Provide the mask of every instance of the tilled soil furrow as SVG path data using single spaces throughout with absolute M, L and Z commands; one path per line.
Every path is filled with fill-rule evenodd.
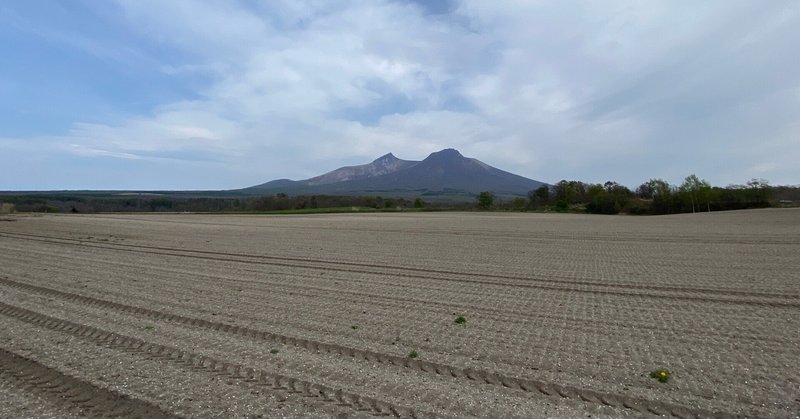
M 0 314 L 19 319 L 32 324 L 40 325 L 52 330 L 64 332 L 77 337 L 93 341 L 94 343 L 122 350 L 133 351 L 153 359 L 167 360 L 188 368 L 199 369 L 238 379 L 243 383 L 267 386 L 277 390 L 293 393 L 301 393 L 308 396 L 350 407 L 357 411 L 367 409 L 376 414 L 385 414 L 392 413 L 401 417 L 434 417 L 431 413 L 418 411 L 406 407 L 393 405 L 377 399 L 282 375 L 185 351 L 178 348 L 147 342 L 143 340 L 56 318 L 0 302 Z
M 336 354 L 373 363 L 399 366 L 435 375 L 513 389 L 616 407 L 632 409 L 641 413 L 664 412 L 688 412 L 693 416 L 702 417 L 706 415 L 721 416 L 731 416 L 727 413 L 716 411 L 703 411 L 676 404 L 596 391 L 532 379 L 520 379 L 495 372 L 471 368 L 462 368 L 435 362 L 414 359 L 289 336 L 238 326 L 187 317 L 139 307 L 130 306 L 71 293 L 66 293 L 41 287 L 15 282 L 14 286 L 83 303 L 117 310 L 160 320 L 261 340 L 268 340 L 312 351 Z M 87 336 L 106 344 L 125 349 L 143 352 L 154 358 L 163 358 L 183 363 L 192 368 L 201 368 L 239 378 L 245 372 L 243 379 L 265 382 L 262 376 L 269 376 L 273 387 L 283 390 L 327 395 L 331 388 L 276 374 L 256 371 L 243 365 L 220 361 L 203 355 L 194 354 L 154 343 L 147 343 L 141 340 L 54 318 L 22 308 L 0 303 L 0 313 L 14 317 L 55 330 L 61 330 L 80 336 Z M 334 399 L 342 403 L 356 406 L 353 400 L 366 400 L 358 406 L 391 406 L 385 402 L 379 402 L 375 399 L 339 391 Z M 380 413 L 386 413 L 382 407 L 372 409 Z M 9 284 L 10 280 L 0 279 L 2 283 Z M 285 383 L 302 383 L 290 386 Z
M 170 418 L 177 417 L 146 401 L 97 386 L 41 364 L 35 360 L 0 347 L 0 378 L 42 396 L 51 402 L 65 406 L 69 409 L 78 408 L 82 415 L 90 415 L 94 417 L 117 417 L 121 416 L 135 418 Z
M 491 330 L 480 332 L 481 338 L 489 338 L 497 334 L 501 337 L 505 332 L 504 326 L 515 328 L 518 332 L 523 332 L 528 329 L 523 327 L 526 323 L 516 319 L 508 318 L 503 318 L 498 330 L 496 332 Z M 553 319 L 552 325 L 562 328 L 588 333 L 596 333 L 598 329 L 592 329 L 592 322 L 582 325 L 580 321 L 572 322 L 565 322 L 565 319 Z M 664 329 L 659 328 L 639 327 L 638 330 L 643 333 L 642 338 L 647 339 L 651 336 L 654 330 L 664 337 L 671 335 L 665 334 Z M 765 338 L 764 344 L 758 344 L 758 350 L 768 352 L 780 349 L 773 344 L 767 344 L 766 340 L 773 343 L 774 339 Z M 695 335 L 687 331 L 686 333 L 679 329 L 674 329 L 674 338 L 684 340 Z M 703 336 L 698 334 L 697 343 L 710 343 L 709 339 L 717 339 L 712 335 Z M 273 321 L 288 322 L 292 321 L 292 316 L 283 315 L 272 318 Z M 618 331 L 612 328 L 605 327 L 606 332 L 603 334 L 609 334 L 630 333 L 635 331 Z M 737 345 L 741 346 L 747 343 L 739 341 Z M 464 339 L 472 339 L 471 335 L 466 335 Z M 262 310 L 267 310 L 270 306 L 263 306 Z M 758 343 L 758 338 L 753 341 L 754 345 Z M 597 327 L 608 326 L 606 325 L 598 325 Z M 717 344 L 726 344 L 722 341 Z M 577 341 L 571 345 L 579 344 Z M 391 339 L 390 336 L 385 339 Z M 547 325 L 544 324 L 539 327 Z
M 701 323 L 691 322 L 692 323 L 683 322 L 687 326 L 684 328 L 671 328 L 667 329 L 657 326 L 645 324 L 637 326 L 650 330 L 662 330 L 666 332 L 674 330 L 679 334 L 686 336 L 696 335 L 700 338 L 707 335 L 717 335 L 721 332 L 730 328 L 712 324 L 705 328 L 705 323 Z M 753 331 L 764 331 L 764 326 L 767 321 L 773 321 L 773 318 L 765 318 L 757 317 L 757 313 L 747 313 L 747 316 L 739 316 L 737 323 L 737 340 L 739 336 L 746 339 L 750 335 L 745 328 L 745 324 L 753 319 L 759 319 L 757 326 Z M 631 307 L 633 319 L 641 318 L 642 314 L 656 310 L 664 304 L 661 304 L 650 307 L 635 307 Z M 560 321 L 560 319 L 545 315 L 538 315 L 537 310 L 533 309 L 530 315 L 536 317 L 545 317 L 552 318 L 556 321 Z M 327 292 L 331 299 L 336 298 L 337 290 L 328 288 L 330 289 L 320 291 Z M 606 316 L 601 316 L 594 319 L 589 319 L 585 321 L 591 322 L 598 321 L 602 323 Z M 671 318 L 670 324 L 680 325 L 679 319 Z M 684 309 L 680 312 L 689 311 L 694 311 L 701 307 L 689 307 L 689 309 Z M 614 302 L 615 305 L 621 309 L 626 307 L 625 305 Z M 528 305 L 538 306 L 537 302 L 531 301 Z M 525 317 L 525 312 L 520 310 L 516 311 L 521 314 L 519 315 Z M 369 297 L 372 294 L 366 293 L 358 293 L 361 295 Z M 778 336 L 766 337 L 766 339 L 778 339 Z M 702 308 L 702 311 L 709 311 L 708 306 Z M 190 283 L 185 286 L 194 286 L 194 283 Z M 764 340 L 760 337 L 756 337 L 755 340 Z M 404 293 L 406 298 L 410 298 L 407 293 Z M 471 309 L 480 307 L 469 306 Z M 246 295 L 238 298 L 248 298 Z M 581 318 L 573 320 L 580 322 Z M 715 319 L 718 318 L 722 319 L 723 317 L 716 316 Z M 164 286 L 170 286 L 166 282 Z M 422 303 L 424 300 L 420 300 Z
M 18 288 L 58 297 L 70 301 L 76 301 L 84 304 L 116 309 L 120 311 L 144 316 L 158 320 L 172 321 L 177 323 L 262 339 L 295 346 L 309 347 L 327 352 L 337 352 L 329 348 L 324 349 L 318 345 L 329 345 L 319 340 L 288 336 L 280 333 L 266 332 L 261 329 L 257 329 L 204 320 L 195 317 L 175 315 L 161 311 L 120 304 L 110 301 L 23 283 L 0 278 L 0 283 Z M 585 369 L 597 370 L 597 364 L 612 365 L 617 357 L 630 355 L 629 353 L 607 354 L 601 359 L 591 352 L 591 346 L 587 346 L 581 341 L 576 340 L 569 345 L 571 354 L 576 356 L 578 362 L 586 362 Z M 476 343 L 471 341 L 471 334 L 461 339 L 450 338 L 446 347 L 441 347 L 430 344 L 417 345 L 430 354 L 442 350 L 469 357 L 471 353 L 460 351 L 453 351 L 453 344 L 463 341 L 465 347 L 476 348 Z M 507 366 L 507 370 L 524 369 L 530 362 L 527 355 L 517 360 L 517 351 L 513 351 L 503 358 L 494 360 Z M 771 358 L 763 357 L 770 351 L 764 352 L 765 348 L 760 348 L 763 354 L 759 360 L 741 359 L 743 368 L 758 365 L 769 366 L 763 363 Z M 519 349 L 529 354 L 535 348 L 545 349 L 536 339 L 523 342 Z M 587 327 L 573 328 L 561 323 L 558 328 L 587 332 L 597 332 Z M 690 354 L 675 354 L 677 358 L 693 359 L 694 355 Z M 367 359 L 367 355 L 372 351 L 361 351 L 359 358 Z M 648 339 L 652 334 L 645 333 L 642 339 Z M 782 371 L 784 364 L 779 364 L 775 367 Z M 486 339 L 490 336 L 482 336 L 489 332 L 481 332 L 482 338 Z M 709 344 L 710 337 L 706 337 L 704 344 Z M 724 347 L 719 341 L 715 346 Z M 767 346 L 775 351 L 779 348 Z M 493 341 L 494 345 L 503 341 Z M 503 338 L 501 333 L 498 338 Z
M 756 297 L 800 299 L 800 294 L 755 292 L 751 290 L 738 290 L 727 288 L 709 288 L 685 286 L 681 287 L 657 285 L 647 285 L 628 282 L 617 282 L 605 280 L 601 282 L 595 280 L 585 279 L 577 280 L 573 277 L 563 276 L 556 272 L 549 273 L 547 277 L 537 276 L 501 275 L 495 273 L 446 270 L 425 268 L 409 266 L 395 266 L 387 264 L 380 264 L 346 261 L 337 261 L 325 259 L 287 257 L 201 250 L 202 249 L 180 249 L 172 247 L 156 246 L 147 246 L 119 243 L 111 243 L 89 239 L 75 239 L 67 237 L 37 235 L 13 233 L 27 237 L 68 241 L 86 244 L 90 243 L 115 246 L 192 253 L 263 260 L 272 260 L 330 265 L 363 267 L 435 274 L 452 275 L 458 277 L 472 277 L 501 279 L 529 282 L 531 281 L 558 284 L 597 286 L 613 288 L 638 289 L 661 291 L 705 293 L 738 295 Z
M 391 311 L 393 306 L 400 308 L 410 303 L 416 303 L 428 311 L 435 311 L 428 308 L 440 306 L 449 311 L 463 312 L 467 309 L 481 312 L 484 319 L 506 322 L 510 324 L 523 323 L 539 320 L 550 321 L 562 327 L 568 327 L 572 330 L 581 331 L 591 331 L 600 328 L 618 328 L 657 331 L 661 334 L 670 334 L 677 338 L 688 338 L 694 336 L 700 341 L 705 341 L 711 337 L 736 340 L 747 339 L 757 342 L 788 343 L 788 341 L 775 336 L 749 335 L 739 331 L 735 334 L 727 333 L 717 328 L 706 330 L 692 324 L 685 327 L 671 327 L 661 324 L 638 322 L 634 323 L 630 322 L 625 323 L 603 318 L 584 318 L 540 313 L 535 310 L 517 310 L 495 306 L 470 305 L 466 306 L 454 303 L 444 303 L 439 299 L 414 299 L 405 294 L 401 300 L 396 297 L 388 297 L 372 292 L 363 292 L 306 286 L 299 284 L 295 284 L 288 288 L 293 290 L 293 296 L 302 295 L 296 289 L 307 289 L 314 292 L 304 296 L 322 299 L 324 306 L 338 307 L 365 300 L 377 302 L 387 311 Z M 260 297 L 250 297 L 246 294 L 236 299 L 237 304 L 244 305 L 248 303 L 248 299 L 252 299 L 254 304 L 259 303 Z M 132 286 L 129 290 L 118 289 L 122 294 L 129 295 L 137 289 Z M 271 304 L 266 309 L 280 301 L 280 297 L 274 296 L 270 298 Z M 174 292 L 186 291 L 187 286 L 176 287 Z M 170 288 L 171 281 L 167 280 L 163 285 L 164 289 Z M 220 278 L 213 277 L 215 287 L 219 285 Z M 636 313 L 641 317 L 644 309 L 638 308 Z M 269 286 L 282 288 L 279 282 Z M 208 291 L 200 289 L 206 295 L 210 295 Z M 336 294 L 346 294 L 346 297 L 340 297 Z M 10 285 L 15 281 L 6 279 Z M 505 331 L 498 331 L 494 334 L 501 334 Z M 636 332 L 629 330 L 624 333 Z M 765 349 L 772 347 L 768 344 Z M 762 323 L 759 329 L 763 330 Z M 484 333 L 493 333 L 491 330 Z
M 159 356 L 146 356 L 139 351 L 105 344 L 10 317 L 0 316 L 3 326 L 0 330 L 0 339 L 4 339 L 8 348 L 36 359 L 43 364 L 66 372 L 85 381 L 155 403 L 168 411 L 184 417 L 201 418 L 236 417 L 367 417 L 367 413 L 355 415 L 352 409 L 299 393 L 291 393 L 260 385 L 247 385 L 229 376 L 210 372 L 203 368 L 195 369 Z M 27 407 L 9 409 L 0 402 L 0 417 L 51 417 L 60 419 L 67 414 L 52 415 L 48 412 L 58 408 L 38 409 Z M 15 410 L 22 413 L 11 414 Z
M 502 320 L 502 324 L 498 324 L 499 329 L 495 330 L 489 330 L 480 332 L 481 339 L 488 339 L 495 335 L 501 336 L 504 334 L 508 336 L 517 336 L 522 331 L 527 329 L 520 329 L 515 326 L 519 321 L 507 318 Z M 566 329 L 590 333 L 598 333 L 588 324 L 582 326 L 580 321 L 574 324 L 574 328 L 570 324 L 564 323 L 564 319 L 555 319 L 553 325 L 561 329 Z M 699 340 L 696 343 L 704 343 L 703 347 L 710 343 L 709 339 L 713 339 L 713 335 L 704 337 L 702 334 L 694 334 L 689 331 L 685 332 L 679 329 L 675 329 L 674 335 L 677 336 L 673 339 L 684 341 L 689 337 L 697 335 Z M 654 330 L 659 331 L 664 329 L 657 328 L 651 329 L 648 327 L 639 327 L 642 339 L 650 339 Z M 577 355 L 590 351 L 592 347 L 588 347 L 581 352 L 576 349 L 581 346 L 583 342 L 577 341 L 571 344 L 571 352 Z M 743 365 L 750 366 L 754 365 L 762 360 L 770 360 L 771 358 L 762 357 L 752 360 L 742 358 Z M 758 351 L 765 353 L 776 350 L 779 348 L 772 345 L 759 345 Z M 290 323 L 295 320 L 292 315 L 286 316 L 277 315 L 273 320 L 280 320 L 280 322 L 285 322 Z M 520 343 L 525 343 L 528 349 L 537 347 L 539 339 L 526 342 L 521 340 Z M 605 327 L 603 334 L 607 336 L 623 332 Z M 470 334 L 463 337 L 465 343 L 471 344 L 465 346 L 475 348 L 476 346 L 470 342 L 474 339 Z M 505 329 L 513 325 L 516 332 L 510 335 Z M 441 348 L 424 346 L 430 352 L 447 348 Z M 608 354 L 608 356 L 627 356 L 627 354 Z M 686 354 L 687 359 L 693 359 L 696 355 Z M 743 343 L 739 343 L 737 351 L 741 351 Z M 600 359 L 589 356 L 587 359 L 591 358 L 593 362 Z M 332 304 L 329 300 L 323 304 Z M 349 304 L 352 302 L 345 301 L 342 303 Z M 262 310 L 268 309 L 268 307 L 263 307 Z M 393 342 L 387 341 L 385 343 L 390 344 Z M 244 303 L 241 299 L 238 303 Z M 520 322 L 519 326 L 525 325 Z M 697 347 L 692 344 L 691 348 Z M 662 334 L 663 337 L 670 336 Z M 134 292 L 133 288 L 129 293 Z M 331 299 L 334 297 L 328 297 L 327 299 Z M 334 305 L 339 304 L 334 301 Z M 717 342 L 720 343 L 724 345 L 724 342 Z M 627 331 L 628 334 L 633 331 Z M 391 339 L 390 336 L 385 339 Z M 770 340 L 767 336 L 766 340 Z M 758 342 L 757 338 L 754 342 Z M 175 291 L 180 293 L 180 290 Z M 451 344 L 455 341 L 450 341 Z M 596 343 L 591 344 L 596 346 Z M 780 368 L 783 368 L 782 363 Z M 573 335 L 566 335 L 568 337 Z M 516 353 L 517 351 L 511 352 Z
M 389 283 L 381 284 L 381 278 L 392 276 L 369 276 L 362 279 L 352 277 L 344 284 L 318 286 L 304 285 L 309 281 L 313 283 L 318 276 L 280 273 L 280 277 L 256 281 L 249 279 L 234 279 L 218 276 L 209 276 L 201 272 L 184 272 L 181 276 L 190 276 L 194 279 L 208 279 L 204 281 L 183 282 L 180 286 L 168 280 L 162 281 L 159 286 L 168 287 L 184 293 L 195 288 L 204 295 L 203 282 L 212 282 L 217 285 L 221 280 L 241 290 L 243 285 L 253 287 L 252 291 L 261 291 L 269 285 L 271 292 L 277 289 L 290 290 L 284 295 L 272 295 L 271 300 L 291 298 L 293 294 L 314 297 L 324 294 L 326 300 L 340 298 L 343 303 L 350 304 L 345 298 L 361 301 L 367 299 L 391 305 L 398 292 L 402 291 L 404 301 L 419 303 L 423 309 L 433 306 L 449 307 L 456 311 L 467 309 L 498 313 L 506 317 L 563 320 L 605 325 L 606 317 L 567 318 L 562 316 L 553 316 L 537 310 L 541 304 L 559 296 L 528 297 L 524 310 L 515 310 L 502 306 L 503 301 L 512 295 L 505 293 L 499 294 L 475 291 L 480 298 L 464 299 L 465 295 L 472 295 L 470 290 L 460 286 L 457 292 L 451 287 L 432 287 L 424 282 L 410 283 L 400 288 Z M 722 329 L 717 325 L 698 324 L 694 321 L 682 322 L 675 318 L 670 319 L 670 325 L 683 326 L 666 328 L 662 325 L 641 323 L 647 313 L 668 311 L 657 309 L 662 305 L 653 305 L 650 300 L 642 300 L 633 305 L 640 298 L 620 297 L 613 302 L 618 311 L 629 310 L 631 320 L 640 324 L 617 322 L 608 326 L 637 327 L 667 332 L 676 331 L 682 335 L 719 336 Z M 753 339 L 761 341 L 779 338 L 746 333 L 744 322 L 757 320 L 758 324 L 754 332 L 763 331 L 765 322 L 774 320 L 774 313 L 767 316 L 751 311 L 745 313 L 743 307 L 732 305 L 726 309 L 724 303 L 713 305 L 703 303 L 680 308 L 681 312 L 701 310 L 706 313 L 725 316 L 734 313 L 738 314 L 736 339 Z M 77 263 L 101 262 L 112 264 L 107 258 L 97 260 L 71 256 L 62 258 L 51 267 L 62 267 Z M 153 266 L 147 269 L 172 274 L 171 269 Z M 138 267 L 140 262 L 121 263 L 114 261 L 113 265 Z M 27 249 L 21 256 L 35 254 L 37 250 Z M 437 298 L 414 298 L 417 294 L 430 296 L 435 294 Z M 128 295 L 129 291 L 117 290 L 119 295 Z M 304 280 L 300 281 L 286 281 L 288 277 Z M 46 252 L 40 252 L 42 256 L 54 257 Z M 306 294 L 298 294 L 298 290 L 307 290 Z M 246 294 L 236 299 L 248 298 Z M 336 297 L 341 293 L 348 297 Z M 370 286 L 359 288 L 363 283 Z M 488 305 L 480 304 L 484 300 Z M 372 290 L 367 292 L 358 289 Z
M 518 356 L 518 354 L 531 354 L 535 348 L 544 354 L 557 354 L 556 359 L 566 354 L 571 358 L 570 362 L 574 368 L 580 367 L 581 371 L 591 371 L 592 375 L 605 376 L 613 373 L 615 368 L 619 368 L 618 359 L 623 359 L 635 354 L 630 348 L 614 346 L 619 350 L 615 353 L 609 352 L 599 356 L 591 352 L 598 344 L 597 340 L 581 338 L 576 340 L 574 334 L 570 333 L 558 338 L 559 348 L 548 344 L 552 337 L 545 339 L 541 337 L 518 341 L 516 350 L 508 349 L 509 342 L 486 340 L 495 335 L 517 336 L 526 329 L 504 330 L 508 325 L 514 326 L 517 322 L 506 319 L 498 327 L 497 334 L 492 330 L 495 326 L 490 324 L 490 329 L 477 332 L 480 337 L 488 346 L 475 344 L 473 335 L 453 336 L 449 338 L 446 346 L 428 344 L 420 342 L 416 347 L 430 354 L 441 351 L 457 354 L 467 358 L 471 357 L 470 351 L 476 351 L 492 353 L 498 347 L 507 347 L 503 357 L 493 356 L 483 361 L 503 364 L 503 369 L 498 365 L 493 367 L 516 375 L 518 371 L 526 370 L 536 358 L 532 359 L 530 355 Z M 729 367 L 744 373 L 741 378 L 757 382 L 762 380 L 756 371 L 751 376 L 752 367 L 770 367 L 762 372 L 772 375 L 778 374 L 774 368 L 785 369 L 779 348 L 768 345 L 764 348 L 759 347 L 756 353 L 761 353 L 760 357 L 736 357 L 726 356 L 725 362 Z M 710 345 L 720 349 L 726 348 L 731 345 L 713 341 L 710 336 L 702 345 L 670 345 L 663 351 L 675 359 L 683 359 L 681 367 L 687 371 L 699 370 L 704 363 L 695 363 L 694 359 L 702 359 L 705 352 L 709 350 Z M 701 383 L 709 381 L 705 388 L 717 388 L 728 385 L 725 376 L 717 377 L 714 371 L 714 379 L 708 380 L 709 376 L 702 377 L 692 377 L 692 382 Z M 539 371 L 547 369 L 569 375 L 569 370 L 562 372 L 562 365 L 556 366 L 553 355 L 545 357 L 543 362 L 533 362 Z M 605 335 L 613 335 L 619 333 L 613 329 L 599 332 L 586 327 L 572 328 L 565 324 L 555 323 L 551 326 L 561 330 L 571 330 L 598 333 Z M 275 317 L 273 320 L 289 324 L 297 320 L 294 314 Z M 643 341 L 656 339 L 652 332 L 646 333 L 646 328 L 642 328 L 640 333 Z M 734 356 L 744 350 L 741 343 L 731 348 L 729 354 Z M 453 343 L 463 342 L 463 350 L 453 351 Z M 684 353 L 675 352 L 675 350 L 686 347 L 689 352 Z M 641 359 L 646 359 L 651 356 L 646 353 L 638 354 Z M 128 295 L 134 295 L 136 291 L 132 288 Z M 311 339 L 318 339 L 320 335 L 316 334 Z M 482 367 L 482 365 L 470 365 L 470 367 Z M 706 391 L 697 394 L 707 395 Z M 244 311 L 238 317 L 246 315 Z M 175 293 L 181 293 L 178 288 Z M 776 352 L 774 356 L 769 352 Z M 703 381 L 695 381 L 699 378 Z M 387 341 L 387 345 L 392 343 Z
M 225 252 L 185 249 L 157 246 L 150 246 L 116 243 L 107 243 L 50 236 L 3 232 L 0 236 L 14 237 L 22 239 L 107 249 L 127 250 L 149 254 L 176 256 L 220 261 L 283 266 L 291 268 L 320 268 L 325 270 L 357 273 L 388 274 L 395 276 L 425 279 L 550 290 L 563 290 L 613 295 L 635 295 L 663 299 L 731 302 L 741 304 L 800 307 L 800 295 L 787 293 L 780 294 L 726 289 L 715 289 L 684 287 L 673 287 L 592 281 L 584 280 L 580 281 L 537 277 L 526 277 L 395 266 L 305 258 L 295 258 Z M 657 294 L 617 291 L 612 289 L 672 292 L 682 295 Z M 730 298 L 738 296 L 781 300 L 770 301 Z M 601 289 L 589 289 L 560 286 L 596 287 Z M 685 294 L 707 294 L 710 296 L 692 295 Z
M 798 410 L 796 364 L 800 292 L 797 273 L 800 211 L 775 209 L 656 217 L 596 217 L 580 215 L 459 213 L 369 214 L 284 217 L 268 216 L 157 214 L 8 216 L 18 222 L 0 224 L 0 278 L 41 288 L 24 288 L 0 281 L 0 302 L 52 317 L 47 326 L 0 314 L 2 345 L 83 380 L 140 397 L 181 415 L 204 416 L 288 416 L 309 413 L 368 415 L 376 411 L 353 408 L 360 400 L 327 402 L 305 395 L 292 379 L 279 383 L 281 389 L 248 386 L 221 366 L 216 370 L 184 360 L 189 353 L 269 372 L 444 416 L 578 417 L 674 415 L 685 417 L 718 411 L 751 417 L 793 417 Z M 82 336 L 81 327 L 57 329 L 61 319 L 141 340 L 150 351 L 158 345 L 183 349 L 183 356 L 97 343 Z M 0 408 L 0 416 L 39 416 L 35 407 Z M 70 294 L 152 311 L 142 313 L 71 298 Z M 20 389 L 0 385 L 13 400 L 31 406 Z M 662 368 L 670 370 L 669 381 L 661 384 L 650 375 Z M 195 326 L 154 312 L 211 322 Z M 381 355 L 409 361 L 411 351 L 421 363 L 396 365 Z M 672 412 L 644 400 L 675 405 Z M 454 324 L 456 316 L 465 316 L 466 324 Z M 332 345 L 329 352 L 314 343 Z
M 505 240 L 512 239 L 532 239 L 528 234 L 510 231 L 499 233 L 478 229 L 465 229 L 463 225 L 458 230 L 442 228 L 408 229 L 395 229 L 384 227 L 378 228 L 356 227 L 352 226 L 342 227 L 330 225 L 325 227 L 327 231 L 350 232 L 407 234 L 412 233 L 417 234 L 483 238 L 490 237 Z M 187 225 L 195 226 L 199 224 L 210 227 L 236 227 L 253 228 L 253 224 L 227 222 L 187 221 L 182 220 L 173 214 L 159 214 L 171 218 L 167 220 L 156 218 L 151 214 L 141 217 L 131 216 L 127 214 L 122 216 L 106 216 L 94 214 L 90 216 L 94 220 L 102 219 L 115 222 L 128 221 L 138 221 L 150 224 Z M 548 237 L 542 238 L 533 238 L 538 242 L 562 242 L 566 240 L 572 240 L 610 242 L 649 242 L 651 236 L 642 234 L 626 233 L 616 231 L 612 233 L 598 233 L 592 236 L 549 232 Z M 719 244 L 722 238 L 729 240 L 730 237 L 712 234 L 702 235 L 674 234 L 669 238 L 660 239 L 665 243 L 676 243 L 680 244 L 693 243 L 704 245 L 711 244 Z M 781 245 L 792 244 L 796 245 L 800 244 L 796 238 L 777 234 L 762 234 L 762 239 L 754 239 L 743 235 L 736 238 L 732 243 L 739 244 L 768 244 Z M 279 230 L 315 230 L 317 228 L 296 224 L 294 225 L 282 225 L 278 227 L 270 225 L 259 225 L 258 229 Z M 300 220 L 313 217 L 298 215 L 293 217 Z M 264 216 L 246 216 L 238 215 L 237 218 L 255 218 Z M 475 218 L 485 218 L 477 215 L 471 215 Z M 702 217 L 707 214 L 696 214 Z M 506 214 L 510 216 L 521 214 Z M 488 215 L 487 219 L 494 218 Z M 663 219 L 671 216 L 662 216 Z

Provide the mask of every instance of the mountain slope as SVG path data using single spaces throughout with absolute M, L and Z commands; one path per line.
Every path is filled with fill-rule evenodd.
M 301 182 L 307 185 L 319 185 L 363 179 L 379 176 L 395 172 L 417 164 L 419 162 L 399 159 L 390 152 L 368 164 L 355 166 L 346 166 L 316 177 L 311 178 Z
M 296 194 L 410 196 L 419 195 L 456 195 L 473 196 L 482 191 L 490 191 L 498 195 L 515 196 L 525 196 L 528 192 L 546 184 L 492 167 L 474 158 L 466 158 L 454 149 L 446 149 L 432 154 L 420 162 L 410 161 L 398 159 L 390 153 L 366 165 L 344 167 L 310 179 L 299 181 L 278 180 L 245 189 L 254 192 L 282 192 Z
M 346 189 L 363 190 L 424 190 L 429 193 L 434 192 L 458 192 L 470 194 L 475 194 L 484 191 L 491 191 L 498 194 L 525 195 L 529 191 L 535 189 L 544 184 L 540 182 L 497 169 L 476 159 L 466 158 L 455 149 L 447 149 L 431 154 L 428 158 L 417 164 L 396 172 L 366 180 L 349 182 L 340 186 Z

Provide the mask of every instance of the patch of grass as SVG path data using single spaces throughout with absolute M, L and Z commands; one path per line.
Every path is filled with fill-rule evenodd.
M 414 359 L 418 357 L 418 353 L 414 350 L 412 350 L 408 355 L 409 358 Z
M 466 319 L 462 316 L 459 316 L 453 321 L 457 324 L 464 324 L 466 323 Z
M 279 350 L 277 349 L 271 349 L 270 352 L 272 354 L 278 354 L 279 352 Z
M 655 379 L 662 383 L 664 383 L 668 382 L 671 376 L 671 374 L 668 370 L 664 369 L 658 369 L 660 370 L 655 370 L 650 373 L 650 377 Z

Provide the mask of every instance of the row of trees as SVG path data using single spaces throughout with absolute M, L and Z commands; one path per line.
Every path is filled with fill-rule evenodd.
M 429 208 L 436 208 L 435 204 L 424 201 L 421 197 L 411 200 L 404 198 L 385 198 L 378 196 L 334 196 L 330 195 L 290 196 L 282 193 L 271 195 L 248 197 L 200 197 L 184 196 L 180 194 L 168 195 L 145 194 L 126 196 L 110 195 L 100 196 L 78 193 L 73 193 L 4 195 L 0 196 L 0 213 L 17 211 L 24 212 L 79 213 L 114 212 L 253 212 L 355 207 L 380 209 Z
M 244 200 L 243 209 L 247 211 L 276 211 L 296 209 L 338 208 L 343 207 L 367 207 L 377 209 L 390 209 L 415 207 L 422 208 L 427 205 L 420 197 L 413 201 L 403 198 L 384 198 L 380 196 L 333 196 L 329 195 L 295 196 L 289 196 L 282 193 L 272 196 L 263 196 Z
M 577 210 L 584 210 L 591 213 L 606 214 L 628 213 L 635 214 L 663 214 L 768 207 L 773 199 L 773 189 L 765 179 L 753 179 L 745 185 L 733 185 L 723 188 L 711 186 L 709 182 L 694 175 L 689 175 L 680 186 L 675 186 L 662 179 L 652 179 L 642 184 L 633 191 L 624 186 L 612 181 L 601 184 L 595 184 L 563 180 L 552 187 L 543 186 L 528 193 L 528 208 L 534 209 L 548 207 L 558 211 Z M 784 194 L 787 187 L 781 187 Z
M 722 188 L 714 186 L 692 174 L 680 185 L 672 185 L 661 179 L 651 179 L 632 190 L 613 181 L 597 184 L 563 180 L 552 186 L 544 186 L 529 192 L 527 198 L 521 197 L 500 201 L 489 190 L 476 195 L 476 204 L 460 200 L 437 201 L 432 197 L 425 196 L 414 199 L 373 196 L 331 196 L 327 195 L 295 196 L 280 194 L 265 196 L 221 195 L 182 193 L 140 193 L 127 195 L 93 192 L 71 192 L 0 194 L 0 212 L 75 212 L 80 213 L 103 212 L 227 212 L 270 211 L 355 207 L 369 207 L 377 209 L 467 209 L 477 207 L 481 209 L 579 211 L 602 214 L 662 214 L 766 207 L 774 204 L 787 205 L 800 202 L 800 186 L 770 186 L 766 180 L 754 179 L 744 185 L 733 185 Z

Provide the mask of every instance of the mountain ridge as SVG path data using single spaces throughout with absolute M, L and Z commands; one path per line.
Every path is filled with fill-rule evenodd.
M 309 185 L 319 185 L 347 181 L 374 177 L 394 172 L 420 162 L 399 159 L 391 153 L 387 153 L 368 164 L 353 166 L 345 166 L 340 168 L 312 178 L 301 181 Z
M 525 196 L 529 191 L 548 184 L 495 168 L 477 159 L 465 157 L 456 149 L 448 148 L 430 154 L 423 161 L 401 160 L 389 152 L 367 164 L 352 166 L 345 166 L 318 176 L 303 180 L 280 179 L 243 189 L 247 191 L 304 194 L 362 195 L 402 196 L 421 195 L 431 196 L 440 195 L 455 195 L 472 196 L 482 191 L 489 191 L 502 196 Z

